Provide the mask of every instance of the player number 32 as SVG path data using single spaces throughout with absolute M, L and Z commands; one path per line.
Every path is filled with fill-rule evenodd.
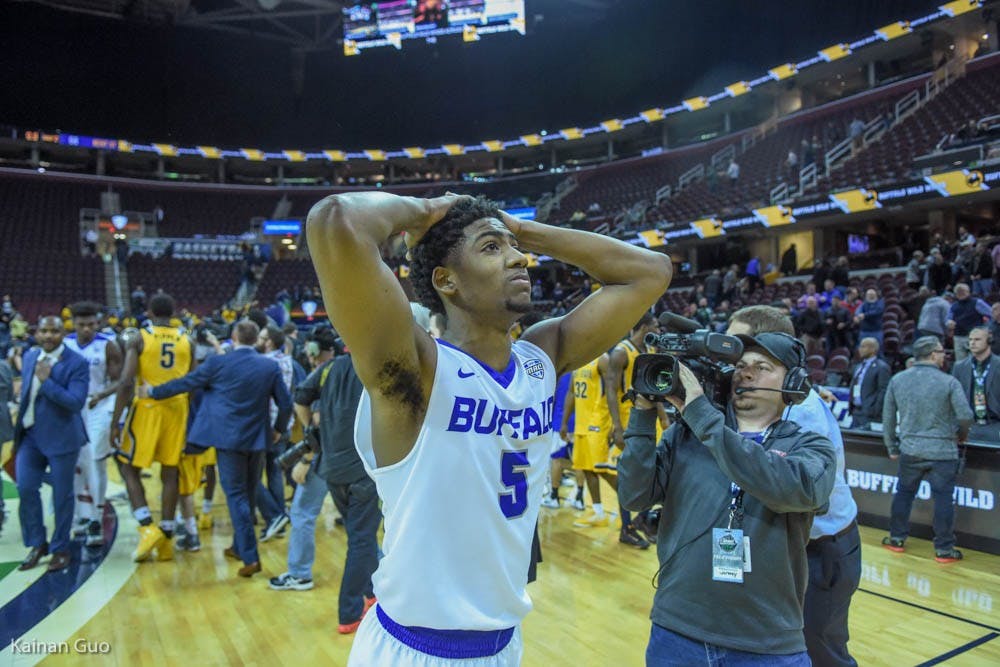
M 501 454 L 501 473 L 502 483 L 509 490 L 499 494 L 499 505 L 505 517 L 509 519 L 517 518 L 523 515 L 528 505 L 528 487 L 526 471 L 529 467 L 527 450 L 507 451 Z

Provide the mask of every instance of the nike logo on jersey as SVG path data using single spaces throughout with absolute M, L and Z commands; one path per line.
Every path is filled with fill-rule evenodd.
M 463 372 L 463 369 L 460 368 L 458 371 L 458 377 L 463 379 L 475 376 L 475 372 L 471 372 L 467 373 Z

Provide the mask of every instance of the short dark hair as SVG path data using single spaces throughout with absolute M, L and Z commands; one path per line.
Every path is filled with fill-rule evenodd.
M 234 329 L 234 334 L 237 342 L 241 345 L 253 345 L 258 341 L 260 329 L 254 321 L 248 319 L 244 319 L 236 323 Z
M 270 341 L 275 349 L 280 350 L 284 347 L 285 341 L 285 333 L 277 325 L 270 324 L 265 327 Z
M 245 318 L 255 323 L 260 331 L 267 328 L 269 321 L 267 314 L 261 308 L 252 308 L 246 314 Z
M 650 310 L 646 310 L 637 322 L 631 329 L 631 331 L 634 331 L 645 325 L 656 324 L 657 320 Z
M 149 310 L 152 316 L 159 318 L 168 318 L 173 316 L 175 311 L 175 300 L 168 294 L 162 292 L 155 295 L 150 299 L 149 306 Z
M 287 335 L 296 333 L 298 329 L 296 324 L 290 320 L 286 321 L 282 327 L 282 331 Z
M 335 351 L 337 348 L 337 336 L 333 329 L 328 327 L 324 327 L 313 330 L 309 340 L 316 342 L 321 351 Z
M 72 304 L 70 307 L 71 314 L 73 318 L 97 317 L 102 310 L 101 306 L 94 302 L 85 301 Z
M 790 318 L 778 309 L 771 306 L 762 305 L 746 306 L 732 314 L 730 322 L 735 321 L 743 323 L 750 327 L 749 336 L 755 336 L 760 333 L 771 332 L 779 332 L 794 336 L 794 327 Z
M 411 251 L 411 263 L 410 281 L 419 302 L 433 313 L 445 313 L 444 304 L 433 285 L 432 278 L 434 269 L 439 266 L 443 266 L 463 238 L 466 227 L 479 220 L 486 218 L 500 218 L 500 209 L 496 203 L 481 196 L 473 199 L 464 199 L 454 204 L 440 221 L 430 228 L 423 238 Z

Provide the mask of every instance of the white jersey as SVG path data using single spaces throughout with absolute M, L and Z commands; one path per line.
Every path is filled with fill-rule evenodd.
M 501 374 L 464 352 L 439 339 L 435 376 L 424 422 L 411 452 L 399 463 L 377 469 L 372 446 L 371 403 L 367 390 L 362 394 L 355 425 L 356 446 L 367 471 L 374 480 L 383 503 L 384 527 L 383 557 L 373 577 L 374 592 L 385 612 L 399 625 L 461 630 L 498 630 L 516 626 L 532 607 L 526 589 L 532 539 L 542 496 L 543 481 L 548 472 L 556 375 L 552 361 L 540 348 L 524 340 L 513 343 L 510 364 Z
M 105 390 L 110 383 L 108 378 L 106 358 L 106 346 L 114 340 L 110 337 L 102 333 L 97 333 L 92 341 L 85 346 L 79 346 L 75 332 L 65 336 L 64 342 L 70 349 L 84 357 L 89 366 L 90 374 L 88 396 L 92 396 Z

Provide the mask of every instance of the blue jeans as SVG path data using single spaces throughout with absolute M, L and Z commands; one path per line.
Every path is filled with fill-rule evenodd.
M 993 288 L 993 278 L 980 279 L 973 281 L 972 288 L 972 295 L 984 298 L 988 297 Z
M 382 519 L 375 482 L 366 476 L 362 480 L 346 484 L 327 484 L 336 506 L 343 517 L 347 540 L 347 551 L 338 602 L 339 624 L 353 623 L 361 617 L 365 597 L 374 597 L 371 578 L 378 566 L 379 548 L 377 541 L 377 531 Z
M 268 481 L 266 488 L 261 478 L 258 478 L 256 493 L 256 505 L 267 524 L 285 512 L 284 491 L 284 477 L 282 469 L 276 460 L 283 450 L 279 447 L 272 446 L 267 449 L 265 454 L 263 468 L 267 475 Z
M 288 570 L 291 575 L 303 579 L 312 579 L 312 567 L 315 557 L 315 526 L 328 490 L 326 482 L 310 469 L 303 483 L 296 487 L 290 511 L 291 527 L 288 554 Z
M 217 448 L 217 466 L 220 483 L 225 494 L 234 532 L 234 547 L 244 564 L 251 564 L 259 561 L 256 538 L 253 530 L 251 500 L 255 489 L 255 485 L 260 478 L 265 454 L 264 450 L 252 451 L 245 451 L 222 449 Z
M 901 454 L 899 460 L 898 484 L 891 504 L 890 533 L 892 537 L 905 540 L 909 534 L 909 520 L 914 499 L 922 479 L 926 476 L 931 488 L 934 505 L 933 521 L 934 545 L 936 551 L 945 551 L 955 547 L 953 496 L 958 466 L 958 460 L 927 460 L 906 454 Z
M 653 623 L 646 653 L 646 667 L 689 667 L 697 665 L 706 665 L 712 667 L 741 667 L 745 666 L 764 667 L 808 667 L 812 664 L 806 652 L 782 655 L 759 654 L 724 648 L 691 639 Z

